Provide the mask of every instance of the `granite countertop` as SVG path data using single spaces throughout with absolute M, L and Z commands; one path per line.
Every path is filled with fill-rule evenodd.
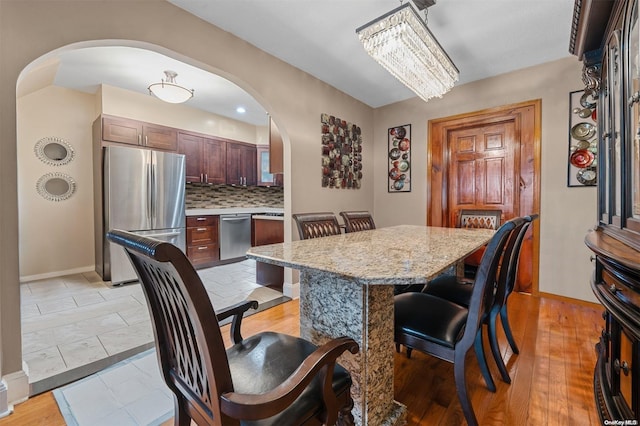
M 233 207 L 231 208 L 208 208 L 186 209 L 186 216 L 214 215 L 228 214 L 245 213 L 253 214 L 254 213 L 258 214 L 261 213 L 284 213 L 284 208 L 264 207 L 251 207 L 247 208 L 243 207 Z
M 284 221 L 284 216 L 280 215 L 281 216 L 269 215 L 254 215 L 256 214 L 252 215 L 252 219 L 266 220 L 279 221 Z
M 362 284 L 408 284 L 423 283 L 441 273 L 488 242 L 495 231 L 483 229 L 444 228 L 407 225 L 391 227 L 313 239 L 254 247 L 247 252 L 248 257 L 268 263 L 300 269 L 318 270 L 355 280 Z

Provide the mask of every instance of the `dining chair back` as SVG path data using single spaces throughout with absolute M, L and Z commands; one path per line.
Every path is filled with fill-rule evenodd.
M 487 210 L 459 210 L 457 227 L 462 228 L 473 228 L 496 229 L 500 226 L 502 211 L 500 210 L 489 209 Z
M 502 211 L 494 209 L 481 209 L 469 210 L 463 209 L 458 212 L 458 218 L 456 227 L 463 228 L 471 228 L 498 229 L 501 223 L 501 219 Z M 462 263 L 463 269 L 460 273 L 469 278 L 473 278 L 476 272 L 484 251 L 484 247 L 466 257 Z
M 465 375 L 465 365 L 466 355 L 470 348 L 474 347 L 482 374 L 489 389 L 495 392 L 495 385 L 487 367 L 482 340 L 482 327 L 493 305 L 494 293 L 494 284 L 500 259 L 510 235 L 524 221 L 521 217 L 509 221 L 500 226 L 489 242 L 482 258 L 472 289 L 470 302 L 467 308 L 429 294 L 420 292 L 403 293 L 394 297 L 395 318 L 394 329 L 394 337 L 398 349 L 401 344 L 407 347 L 407 357 L 413 348 L 425 353 L 453 363 L 456 389 L 468 425 L 478 425 L 468 394 Z
M 337 219 L 333 213 L 329 212 L 321 212 L 317 213 L 305 213 L 293 214 L 292 216 L 297 225 L 300 239 L 308 239 L 341 234 L 341 230 Z
M 350 338 L 335 339 L 319 348 L 305 340 L 279 333 L 265 332 L 243 339 L 239 330 L 244 312 L 259 305 L 254 301 L 245 301 L 222 310 L 216 314 L 206 290 L 197 273 L 183 252 L 174 245 L 123 231 L 113 230 L 106 235 L 109 241 L 124 247 L 138 275 L 149 309 L 154 331 L 157 354 L 164 381 L 174 395 L 174 425 L 187 426 L 192 420 L 199 425 L 231 425 L 250 424 L 255 426 L 305 423 L 324 424 L 352 424 L 351 408 L 353 404 L 350 394 L 351 378 L 347 371 L 335 363 L 337 357 L 347 350 L 353 353 L 358 351 L 358 344 Z M 218 322 L 231 317 L 232 321 L 230 330 L 232 346 L 226 350 Z
M 345 231 L 346 233 L 363 231 L 368 230 L 375 229 L 376 227 L 372 216 L 369 212 L 365 211 L 343 211 L 339 213 L 343 217 L 345 225 Z

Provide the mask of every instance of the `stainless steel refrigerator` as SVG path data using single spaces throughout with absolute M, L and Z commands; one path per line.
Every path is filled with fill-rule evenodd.
M 186 238 L 185 217 L 185 155 L 142 149 L 112 146 L 102 148 L 101 200 L 102 208 L 95 207 L 103 212 L 96 238 L 96 270 L 104 280 L 116 285 L 137 280 L 137 276 L 123 248 L 107 241 L 104 235 L 111 229 L 121 229 L 172 243 L 185 251 Z

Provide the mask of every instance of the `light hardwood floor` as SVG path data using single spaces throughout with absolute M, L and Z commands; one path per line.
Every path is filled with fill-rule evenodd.
M 512 329 L 520 349 L 519 356 L 509 352 L 502 330 L 498 331 L 512 382 L 509 386 L 500 380 L 497 370 L 490 359 L 490 365 L 497 387 L 496 394 L 486 389 L 472 351 L 468 362 L 467 379 L 474 409 L 481 425 L 601 425 L 595 409 L 592 385 L 592 374 L 596 359 L 594 347 L 603 326 L 602 308 L 596 305 L 513 294 L 509 302 Z M 395 399 L 408 406 L 408 425 L 464 425 L 464 419 L 455 391 L 452 365 L 414 351 L 411 359 L 406 359 L 404 352 L 395 356 Z M 14 414 L 0 421 L 0 425 L 41 425 L 52 426 L 65 425 L 51 392 L 46 392 L 16 406 Z M 298 315 L 299 305 L 297 301 L 291 301 L 251 316 L 243 321 L 243 335 L 249 335 L 262 330 L 271 330 L 295 335 L 299 333 Z M 222 328 L 228 345 L 228 325 Z

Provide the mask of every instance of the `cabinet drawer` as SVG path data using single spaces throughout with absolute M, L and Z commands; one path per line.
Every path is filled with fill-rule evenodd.
M 206 244 L 217 243 L 218 238 L 217 227 L 215 226 L 203 226 L 201 227 L 193 227 L 187 228 L 187 246 L 196 245 L 201 245 Z
M 194 227 L 213 226 L 218 224 L 218 216 L 187 216 L 186 221 L 186 227 Z
M 189 259 L 194 265 L 196 264 L 209 262 L 219 260 L 219 250 L 217 244 L 209 244 L 197 246 L 187 247 L 187 255 Z

